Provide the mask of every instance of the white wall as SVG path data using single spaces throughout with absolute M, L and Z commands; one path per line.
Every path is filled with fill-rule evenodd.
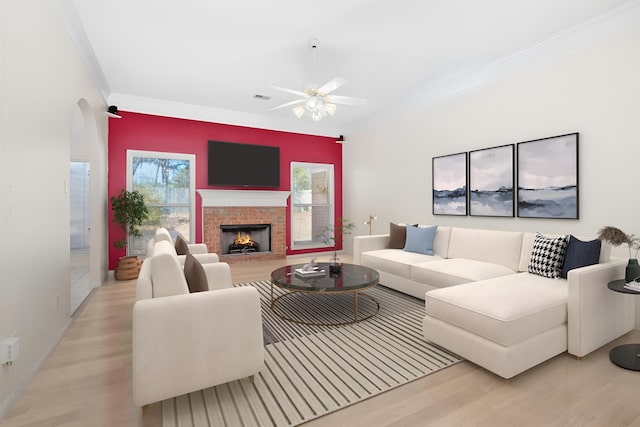
M 98 276 L 106 277 L 106 162 L 107 130 L 106 105 L 86 70 L 60 19 L 54 2 L 47 0 L 0 0 L 0 240 L 0 338 L 16 335 L 20 337 L 20 354 L 12 367 L 0 365 L 0 420 L 56 345 L 70 323 L 69 308 L 70 269 L 69 250 L 69 195 L 65 188 L 69 175 L 70 145 L 73 116 L 77 105 L 82 109 L 94 153 L 89 156 L 96 162 L 95 187 L 96 196 L 103 200 L 92 202 L 92 243 L 97 242 Z
M 629 233 L 640 234 L 640 189 L 640 28 L 636 27 L 576 50 L 531 69 L 514 74 L 446 99 L 435 105 L 347 135 L 344 147 L 344 215 L 358 224 L 357 234 L 367 234 L 369 229 L 363 223 L 370 213 L 379 216 L 373 227 L 373 234 L 388 232 L 388 221 L 499 229 L 594 235 L 603 225 L 615 225 Z M 433 157 L 563 134 L 579 131 L 579 186 L 580 220 L 569 220 L 433 216 L 431 197 L 431 161 Z M 618 250 L 613 254 L 628 257 L 626 251 Z M 636 325 L 640 327 L 640 312 Z

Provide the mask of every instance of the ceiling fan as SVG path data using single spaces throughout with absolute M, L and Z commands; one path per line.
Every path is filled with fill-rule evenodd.
M 294 114 L 299 118 L 308 113 L 314 121 L 318 121 L 329 115 L 334 115 L 337 108 L 336 104 L 356 106 L 366 105 L 367 99 L 346 96 L 334 95 L 333 92 L 347 83 L 347 80 L 341 77 L 336 77 L 320 87 L 315 83 L 311 83 L 302 91 L 279 86 L 275 85 L 271 85 L 272 88 L 299 96 L 299 99 L 282 104 L 272 108 L 269 110 L 275 110 L 292 106 Z M 315 80 L 316 51 L 318 44 L 318 39 L 313 39 L 308 42 L 312 50 L 312 80 Z

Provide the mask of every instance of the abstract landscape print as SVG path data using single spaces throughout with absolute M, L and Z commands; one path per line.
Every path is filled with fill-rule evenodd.
M 469 152 L 469 214 L 473 216 L 489 216 L 514 217 L 514 144 L 495 147 Z
M 433 202 L 433 215 L 454 215 L 467 216 L 467 152 L 445 156 L 437 157 L 432 158 L 432 176 L 433 188 L 432 192 Z
M 518 217 L 578 219 L 578 133 L 564 135 L 519 143 L 517 145 L 518 173 Z

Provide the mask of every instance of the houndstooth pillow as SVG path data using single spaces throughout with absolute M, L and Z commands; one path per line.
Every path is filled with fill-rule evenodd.
M 568 242 L 568 236 L 562 236 L 554 238 L 548 238 L 538 232 L 534 241 L 532 253 L 528 269 L 529 273 L 551 278 L 560 278 Z

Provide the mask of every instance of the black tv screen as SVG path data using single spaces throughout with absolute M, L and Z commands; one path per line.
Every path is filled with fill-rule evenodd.
M 234 186 L 257 187 L 280 187 L 280 147 L 213 141 L 208 141 L 208 185 L 213 186 Z

